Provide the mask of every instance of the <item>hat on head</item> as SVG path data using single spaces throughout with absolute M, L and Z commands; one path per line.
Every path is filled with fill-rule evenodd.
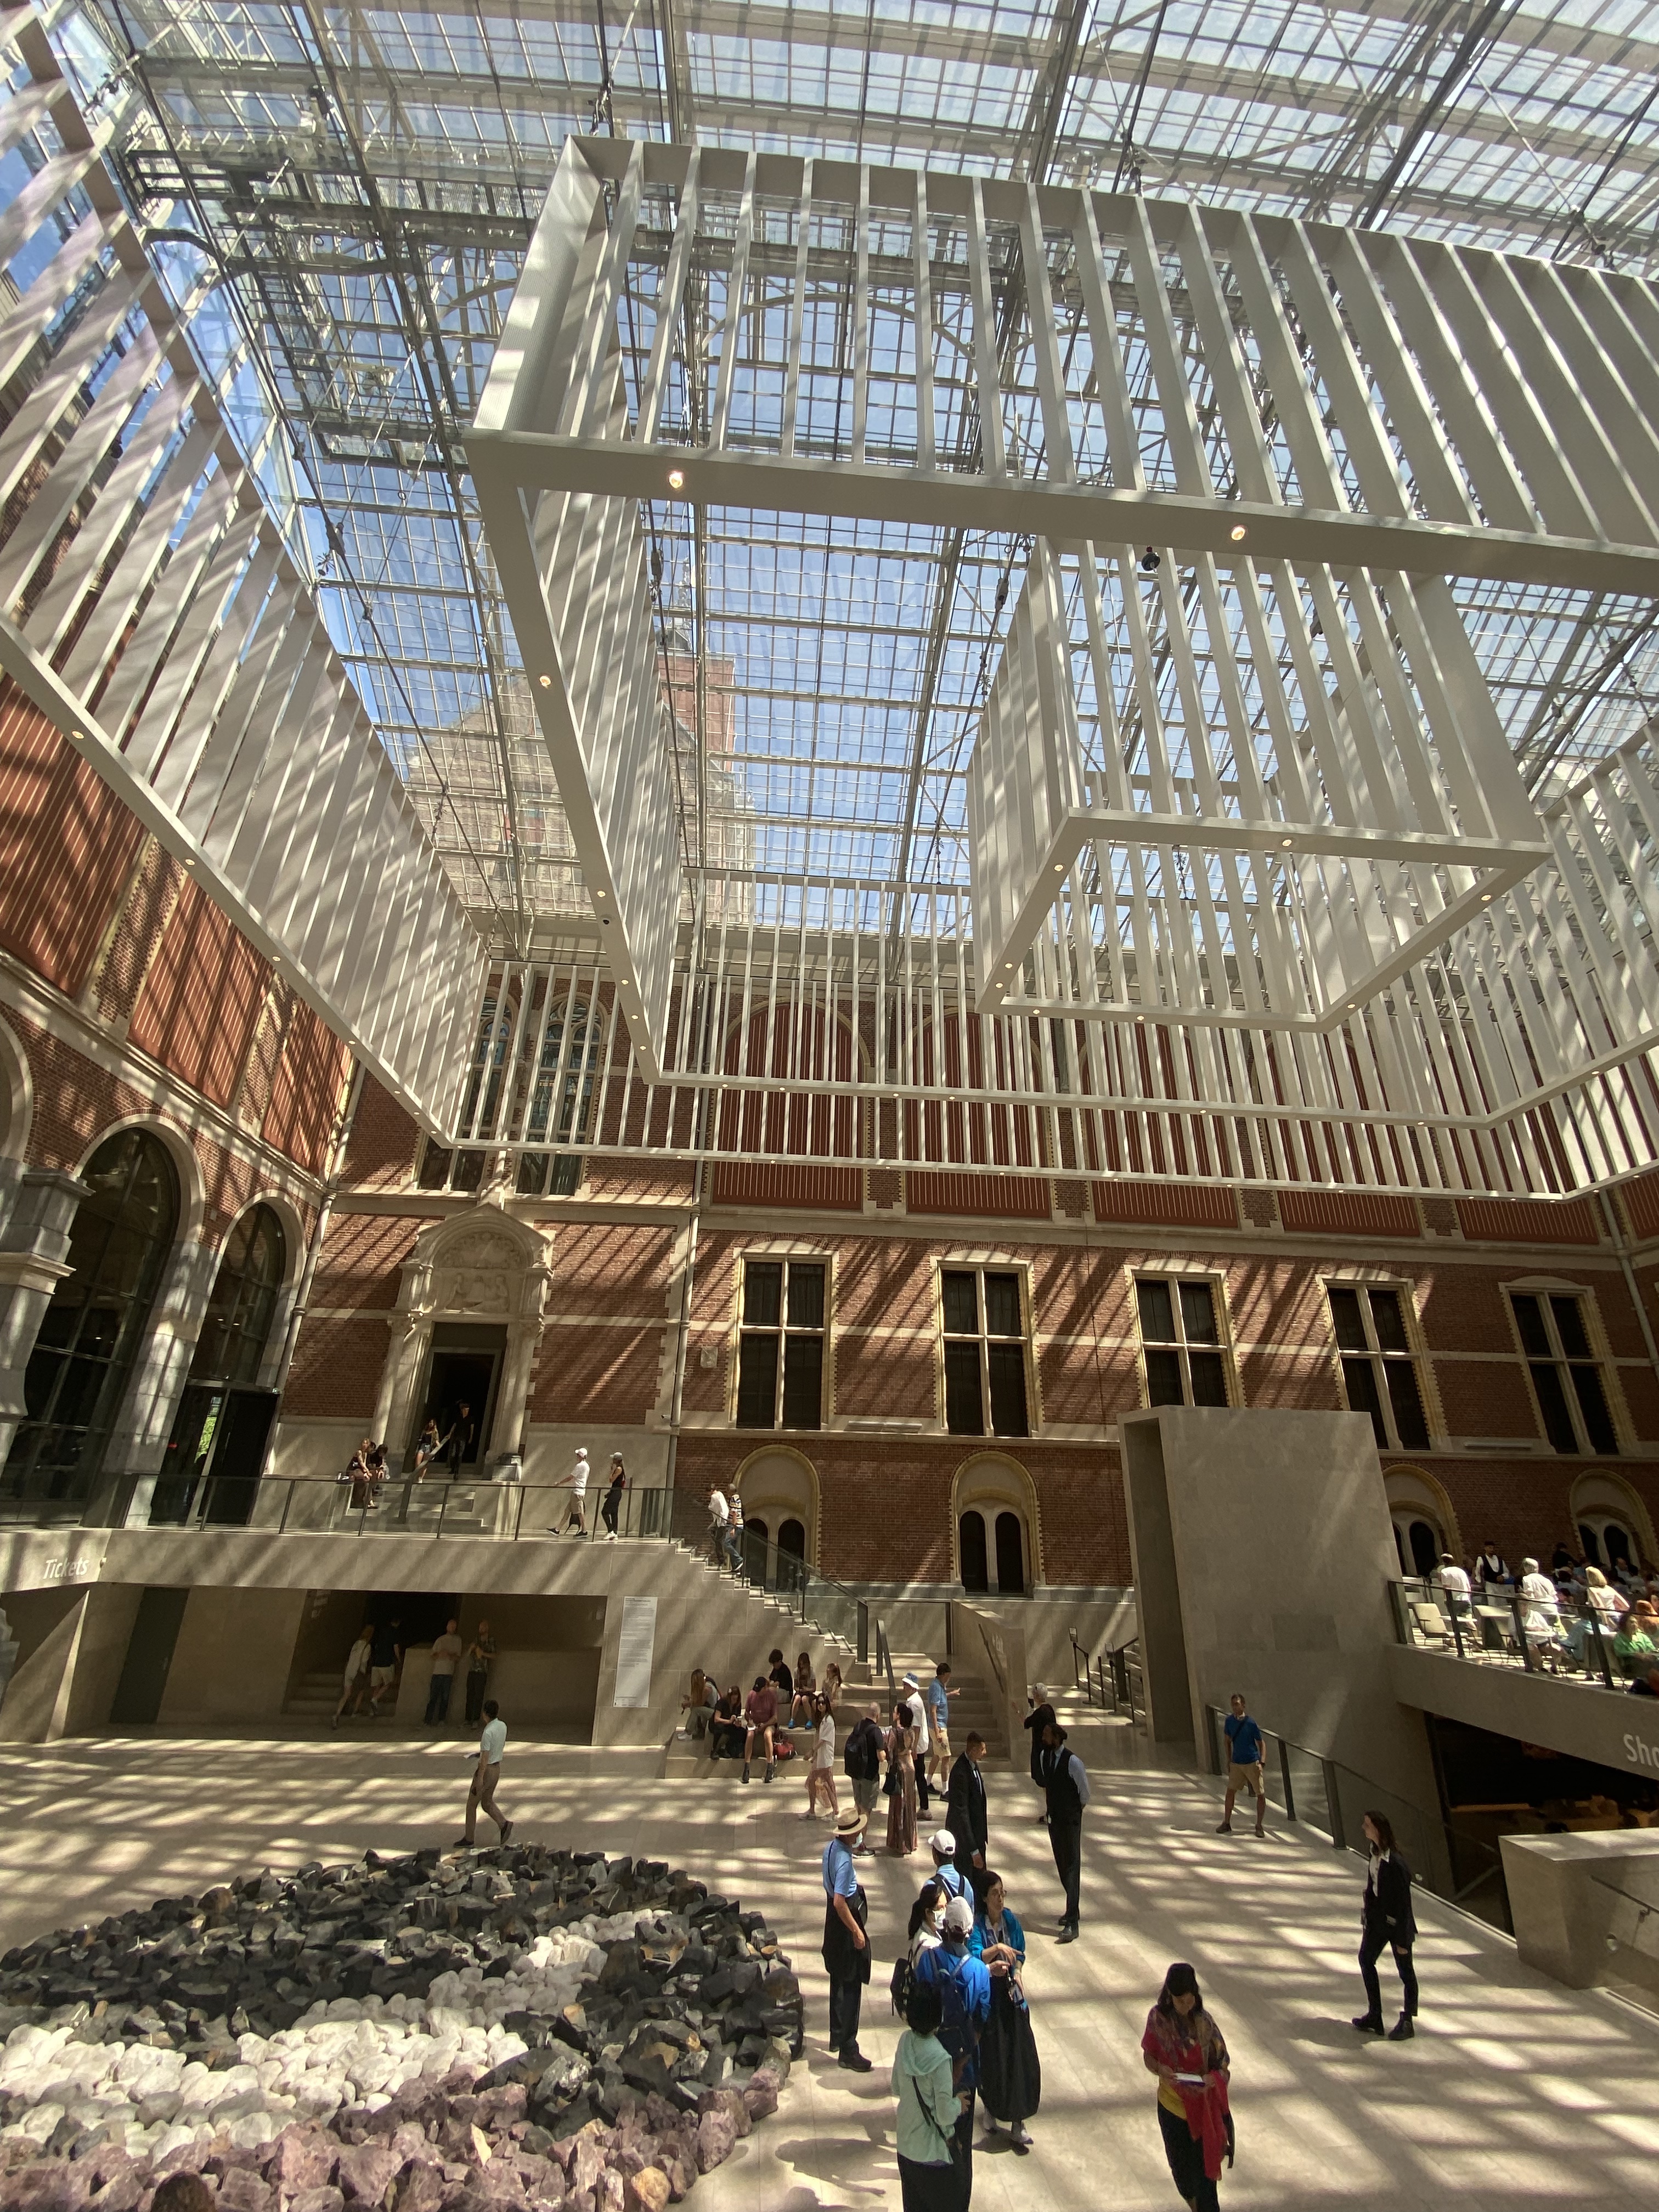
M 943 1829 L 934 1833 L 930 1839 L 930 1848 L 937 1858 L 954 1857 L 957 1847 L 953 1832 Z
M 959 1896 L 952 1899 L 945 1911 L 943 1926 L 948 1932 L 964 1935 L 971 1931 L 974 1923 L 974 1908 L 965 1897 Z
M 1523 1571 L 1534 1572 L 1537 1571 L 1539 1563 L 1536 1558 L 1531 1557 L 1525 1557 L 1522 1561 Z
M 854 1807 L 848 1807 L 839 1813 L 833 1832 L 838 1837 L 848 1837 L 861 1832 L 867 1824 L 868 1815 Z
M 902 1686 L 911 1688 L 919 1688 L 918 1678 L 913 1674 L 906 1674 L 902 1679 Z

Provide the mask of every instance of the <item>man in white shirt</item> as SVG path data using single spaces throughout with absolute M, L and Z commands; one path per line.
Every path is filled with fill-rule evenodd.
M 1522 1562 L 1522 1572 L 1517 1592 L 1522 1602 L 1521 1624 L 1524 1634 L 1536 1644 L 1542 1646 L 1553 1645 L 1559 1635 L 1558 1592 L 1553 1582 L 1540 1572 L 1539 1560 L 1529 1556 Z
M 917 1677 L 914 1673 L 904 1675 L 900 1692 L 901 1699 L 908 1701 L 917 1737 L 914 1757 L 919 1812 L 927 1812 L 930 1800 L 927 1772 L 931 1741 L 926 1707 Z
M 493 1698 L 485 1700 L 483 1708 L 484 1723 L 481 1735 L 477 1764 L 467 1802 L 465 1834 L 454 1848 L 471 1848 L 474 1844 L 477 1818 L 480 1806 L 497 1825 L 502 1844 L 509 1839 L 514 1824 L 500 1812 L 494 1798 L 507 1732 L 500 1718 L 498 1702 Z
M 550 1523 L 548 1533 L 558 1534 L 569 1533 L 574 1529 L 578 1535 L 586 1535 L 585 1500 L 589 1476 L 589 1463 L 586 1447 L 577 1447 L 572 1471 L 556 1486 L 570 1488 L 573 1493 L 568 1514 L 562 1529 L 555 1528 Z
M 1472 1616 L 1470 1577 L 1449 1552 L 1442 1552 L 1439 1565 L 1432 1579 L 1434 1583 L 1446 1592 L 1452 1613 L 1460 1619 L 1468 1620 Z
M 710 1517 L 709 1534 L 712 1563 L 718 1567 L 722 1564 L 726 1531 L 730 1517 L 730 1508 L 724 1494 L 718 1486 L 711 1486 L 708 1500 L 708 1510 Z
M 366 1622 L 360 1630 L 345 1663 L 343 1693 L 334 1714 L 331 1725 L 337 1729 L 340 1719 L 349 1706 L 355 1710 L 368 1686 L 368 1672 L 372 1646 L 372 1627 Z

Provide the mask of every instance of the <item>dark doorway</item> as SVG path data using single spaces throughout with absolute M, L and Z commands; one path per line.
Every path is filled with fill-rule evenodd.
M 424 1400 L 405 1449 L 405 1467 L 412 1466 L 415 1439 L 428 1418 L 436 1422 L 441 1437 L 449 1437 L 463 1402 L 468 1406 L 471 1439 L 459 1463 L 462 1468 L 475 1471 L 483 1466 L 495 1410 L 495 1401 L 505 1346 L 505 1328 L 498 1325 L 441 1324 L 434 1328 Z
M 278 1394 L 274 1389 L 231 1389 L 225 1396 L 210 1470 L 211 1478 L 202 1516 L 204 1522 L 223 1525 L 246 1525 L 251 1515 L 277 1407 Z
M 156 1722 L 189 1593 L 185 1588 L 149 1587 L 143 1592 L 110 1712 L 111 1723 L 149 1724 Z
M 1025 1586 L 1022 1523 L 1018 1516 L 1010 1510 L 998 1514 L 995 1524 L 995 1542 L 999 1590 L 1004 1595 L 1024 1593 Z
M 750 1580 L 763 1583 L 766 1578 L 770 1528 L 765 1519 L 745 1517 L 739 1544 L 739 1553 L 745 1574 Z
M 1413 1519 L 1407 1533 L 1415 1575 L 1425 1577 L 1432 1577 L 1437 1567 L 1442 1547 L 1437 1531 L 1423 1519 Z
M 780 1527 L 777 1540 L 779 1552 L 804 1561 L 805 1554 L 806 1533 L 804 1525 L 799 1519 L 791 1517 L 783 1521 Z
M 985 1593 L 988 1588 L 988 1555 L 984 1520 L 978 1511 L 969 1511 L 959 1517 L 960 1578 L 964 1590 L 972 1593 Z

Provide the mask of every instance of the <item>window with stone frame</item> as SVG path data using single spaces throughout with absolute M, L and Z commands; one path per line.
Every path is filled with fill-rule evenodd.
M 946 1431 L 951 1433 L 1024 1437 L 1030 1434 L 1026 1366 L 1026 1327 L 1020 1277 L 1017 1271 L 988 1268 L 944 1268 L 940 1276 Z
M 1225 1407 L 1231 1402 L 1217 1285 L 1205 1277 L 1141 1275 L 1134 1279 L 1148 1407 L 1185 1404 L 1199 1407 Z
M 818 1430 L 823 1426 L 823 1409 L 827 1266 L 823 1261 L 750 1257 L 744 1261 L 738 1366 L 736 1426 L 750 1429 Z
M 1558 1453 L 1583 1455 L 1617 1455 L 1620 1450 L 1602 1364 L 1592 1338 L 1589 1294 L 1583 1291 L 1510 1289 L 1508 1295 L 1545 1434 Z
M 1417 1359 L 1411 1340 L 1407 1291 L 1401 1286 L 1327 1282 L 1325 1285 L 1348 1409 L 1370 1416 L 1379 1450 L 1429 1449 L 1430 1435 Z

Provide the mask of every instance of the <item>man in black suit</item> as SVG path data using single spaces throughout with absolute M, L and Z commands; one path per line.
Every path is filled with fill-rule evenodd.
M 1390 1822 L 1381 1812 L 1367 1812 L 1362 1823 L 1370 1853 L 1364 1904 L 1363 1938 L 1358 1958 L 1368 2001 L 1368 2012 L 1353 2019 L 1352 2025 L 1363 2033 L 1384 2034 L 1381 1992 L 1376 1964 L 1384 1948 L 1390 1948 L 1402 1988 L 1402 2012 L 1395 2027 L 1388 2032 L 1389 2040 L 1411 2039 L 1419 2004 L 1419 1987 L 1412 1954 L 1416 1931 L 1412 1904 L 1413 1872 L 1396 1848 Z
M 945 1826 L 956 1840 L 955 1863 L 969 1876 L 976 1896 L 988 1857 L 988 1807 L 986 1789 L 980 1765 L 987 1748 L 984 1739 L 975 1732 L 968 1735 L 963 1750 L 954 1761 L 949 1773 Z
M 1044 1731 L 1055 1719 L 1055 1711 L 1042 1685 L 1036 1684 L 1028 1692 L 1028 1714 L 1023 1724 L 1030 1735 L 1030 1770 L 1031 1780 L 1040 1790 L 1045 1787 L 1043 1768 Z M 1047 1825 L 1048 1815 L 1045 1811 L 1036 1824 Z

